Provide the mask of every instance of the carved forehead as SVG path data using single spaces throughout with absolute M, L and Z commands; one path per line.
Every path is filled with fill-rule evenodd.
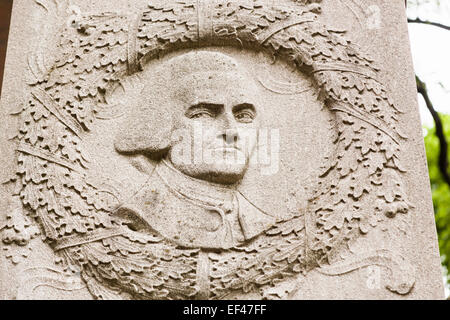
M 233 104 L 248 103 L 257 104 L 257 88 L 252 78 L 243 67 L 239 65 L 235 59 L 222 53 L 207 51 L 197 51 L 180 55 L 162 63 L 159 67 L 157 86 L 161 87 L 161 90 L 154 90 L 159 92 L 166 91 L 168 100 L 183 102 L 185 106 L 203 102 L 210 102 L 222 104 Z
M 231 106 L 244 103 L 257 104 L 257 93 L 256 88 L 251 80 L 239 73 L 230 73 L 205 72 L 201 73 L 197 73 L 180 78 L 172 94 L 172 98 L 182 102 L 185 106 L 194 105 L 200 103 L 213 103 Z
M 205 51 L 198 51 L 180 55 L 171 59 L 167 63 L 166 68 L 171 71 L 171 76 L 175 78 L 178 77 L 182 78 L 182 77 L 198 73 L 211 72 L 216 73 L 239 72 L 240 68 L 236 60 L 222 53 Z

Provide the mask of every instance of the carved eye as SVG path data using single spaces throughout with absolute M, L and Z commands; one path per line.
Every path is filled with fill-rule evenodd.
M 215 116 L 212 112 L 205 110 L 201 110 L 203 111 L 199 111 L 195 112 L 188 117 L 191 119 L 201 119 L 210 118 L 214 118 Z
M 187 112 L 186 115 L 189 119 L 210 119 L 215 118 L 218 112 L 218 110 L 219 106 L 214 105 L 210 104 L 203 104 L 203 103 L 191 107 Z
M 245 123 L 252 123 L 256 116 L 256 113 L 253 106 L 249 104 L 242 104 L 244 105 L 239 105 L 235 107 L 234 114 L 235 117 L 238 122 Z
M 252 123 L 254 119 L 254 114 L 250 112 L 248 112 L 242 111 L 244 112 L 239 112 L 239 113 L 235 115 L 236 119 L 240 122 L 245 123 Z

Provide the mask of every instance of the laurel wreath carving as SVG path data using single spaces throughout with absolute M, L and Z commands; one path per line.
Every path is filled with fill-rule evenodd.
M 22 124 L 16 138 L 18 142 L 18 169 L 16 173 L 17 193 L 29 215 L 37 221 L 47 242 L 61 257 L 65 268 L 79 270 L 93 296 L 102 299 L 124 297 L 159 299 L 182 299 L 196 297 L 199 292 L 196 274 L 198 251 L 180 248 L 155 234 L 141 234 L 125 228 L 110 214 L 120 204 L 119 197 L 100 177 L 90 176 L 89 157 L 80 145 L 83 137 L 90 129 L 106 100 L 105 95 L 128 76 L 138 73 L 147 62 L 172 51 L 209 45 L 234 46 L 265 52 L 275 58 L 287 61 L 312 77 L 321 98 L 335 119 L 335 153 L 327 158 L 308 212 L 303 212 L 282 221 L 243 248 L 236 248 L 220 254 L 210 253 L 211 266 L 209 299 L 218 299 L 235 290 L 246 292 L 272 286 L 280 281 L 334 261 L 352 240 L 394 219 L 403 219 L 410 206 L 404 191 L 401 176 L 400 148 L 406 137 L 396 128 L 400 113 L 380 80 L 380 69 L 376 67 L 374 61 L 346 38 L 344 32 L 326 27 L 317 20 L 321 10 L 318 1 L 299 1 L 292 7 L 267 6 L 257 1 L 152 1 L 145 9 L 134 15 L 106 14 L 81 16 L 77 28 L 67 27 L 61 34 L 54 65 L 47 73 L 30 84 L 31 93 L 20 114 Z

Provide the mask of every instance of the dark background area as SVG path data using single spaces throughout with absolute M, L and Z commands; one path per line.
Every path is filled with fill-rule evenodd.
M 5 59 L 7 46 L 7 41 L 8 37 L 10 20 L 12 5 L 13 0 L 0 0 L 0 93 L 2 87 L 4 68 Z

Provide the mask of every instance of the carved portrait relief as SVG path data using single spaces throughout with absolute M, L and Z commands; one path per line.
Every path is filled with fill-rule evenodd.
M 6 245 L 25 247 L 40 234 L 63 270 L 77 273 L 94 299 L 158 299 L 299 298 L 303 281 L 312 271 L 329 278 L 376 265 L 388 270 L 383 289 L 406 296 L 414 287 L 414 270 L 389 241 L 392 232 L 407 233 L 408 212 L 412 207 L 403 189 L 400 153 L 405 138 L 396 125 L 401 114 L 380 79 L 380 69 L 365 51 L 346 38 L 345 32 L 322 24 L 320 1 L 279 1 L 223 0 L 150 1 L 132 12 L 80 14 L 73 25 L 63 27 L 49 68 L 38 73 L 36 60 L 30 59 L 29 68 L 34 76 L 26 102 L 17 115 L 22 125 L 17 133 L 17 173 L 9 180 L 16 209 L 9 216 L 9 223 L 1 234 Z M 371 250 L 362 250 L 364 244 L 382 238 Z

